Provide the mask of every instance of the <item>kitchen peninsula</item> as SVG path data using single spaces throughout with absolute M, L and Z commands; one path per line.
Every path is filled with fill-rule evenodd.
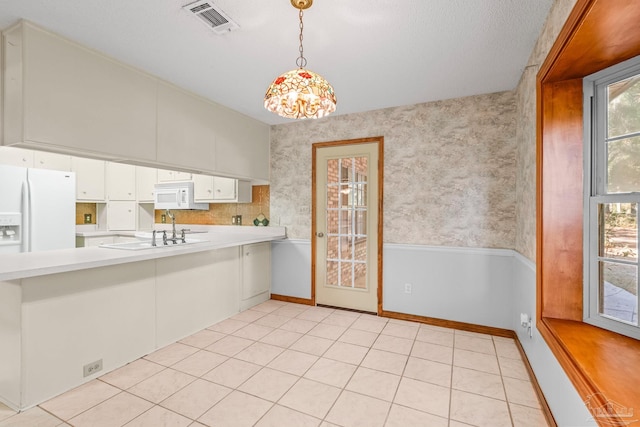
M 203 228 L 208 232 L 197 234 L 198 243 L 134 251 L 97 247 L 4 255 L 0 265 L 0 340 L 4 344 L 0 349 L 0 399 L 15 409 L 25 409 L 167 345 L 269 298 L 270 294 L 270 241 L 286 238 L 285 227 L 251 227 L 213 226 Z M 98 364 L 103 368 L 86 375 L 86 366 Z

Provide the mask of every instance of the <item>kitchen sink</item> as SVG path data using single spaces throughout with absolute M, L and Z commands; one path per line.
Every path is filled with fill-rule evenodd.
M 99 245 L 99 247 L 115 249 L 128 250 L 135 251 L 139 250 L 156 249 L 161 249 L 177 247 L 199 243 L 207 241 L 205 240 L 191 239 L 187 239 L 184 243 L 180 240 L 175 244 L 169 242 L 168 245 L 163 245 L 162 240 L 160 238 L 158 243 L 157 241 L 157 246 L 152 246 L 151 241 L 149 240 L 144 240 L 128 242 L 108 244 L 103 244 Z

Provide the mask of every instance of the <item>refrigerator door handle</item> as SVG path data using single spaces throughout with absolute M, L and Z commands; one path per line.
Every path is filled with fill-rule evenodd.
M 30 223 L 31 225 L 31 192 L 30 183 L 28 179 L 23 182 L 22 189 L 22 208 L 21 241 L 21 252 L 30 252 L 31 248 Z

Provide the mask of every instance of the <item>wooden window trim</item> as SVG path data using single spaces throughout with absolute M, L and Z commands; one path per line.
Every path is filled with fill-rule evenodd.
M 637 386 L 640 382 L 640 341 L 583 323 L 583 111 L 582 78 L 640 54 L 640 2 L 632 0 L 578 0 L 537 75 L 537 328 L 583 399 L 593 398 L 592 405 L 603 405 L 609 400 L 639 412 L 640 390 Z

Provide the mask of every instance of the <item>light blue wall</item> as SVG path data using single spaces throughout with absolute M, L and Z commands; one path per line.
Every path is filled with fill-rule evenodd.
M 384 288 L 383 301 L 384 310 L 509 329 L 512 326 L 510 304 L 512 297 L 512 288 L 511 284 L 513 251 L 495 249 L 448 248 L 414 245 L 384 244 L 383 263 Z M 412 293 L 408 294 L 403 291 L 406 283 L 412 284 Z
M 309 240 L 305 240 L 287 239 L 288 240 L 273 241 L 271 246 L 272 250 L 272 264 L 271 293 L 281 295 L 300 298 L 311 299 L 311 248 Z
M 573 427 L 596 426 L 584 403 L 546 343 L 537 331 L 534 324 L 532 339 L 530 338 L 526 330 L 520 327 L 519 313 L 526 313 L 531 315 L 535 324 L 536 294 L 536 278 L 535 265 L 526 258 L 514 251 L 513 264 L 513 311 L 519 315 L 514 319 L 511 327 L 517 334 L 553 414 L 558 426 L 563 427 Z
M 526 313 L 535 319 L 536 294 L 535 265 L 514 250 L 434 247 L 415 245 L 385 244 L 383 269 L 384 287 L 383 309 L 386 310 L 514 330 L 521 342 L 558 425 L 562 427 L 596 426 L 577 392 L 545 342 L 534 327 L 533 337 L 529 338 L 527 331 L 520 327 L 520 313 Z M 284 240 L 272 242 L 272 293 L 282 295 L 303 298 L 310 298 L 311 249 L 309 240 Z M 404 293 L 404 283 L 412 283 L 412 294 Z

